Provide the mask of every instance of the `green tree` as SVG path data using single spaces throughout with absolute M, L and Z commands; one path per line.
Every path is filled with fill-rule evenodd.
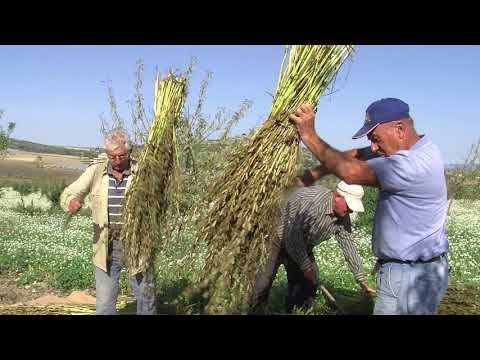
M 179 157 L 183 184 L 176 198 L 177 215 L 184 215 L 195 208 L 208 192 L 208 187 L 214 177 L 222 168 L 227 159 L 227 155 L 247 137 L 242 136 L 234 137 L 231 131 L 246 114 L 252 105 L 252 101 L 244 99 L 234 111 L 221 107 L 213 114 L 205 114 L 204 109 L 208 86 L 213 76 L 212 72 L 207 71 L 200 85 L 199 91 L 191 109 L 186 105 L 177 125 L 177 138 L 179 149 Z M 110 118 L 100 114 L 100 130 L 103 135 L 113 128 L 124 128 L 129 134 L 133 143 L 133 152 L 134 156 L 138 155 L 146 141 L 150 125 L 154 115 L 152 110 L 147 111 L 143 91 L 143 81 L 144 63 L 140 58 L 137 62 L 137 68 L 135 72 L 135 89 L 133 98 L 127 101 L 130 107 L 130 116 L 123 117 L 119 112 L 113 89 L 110 82 L 105 82 L 110 110 Z M 189 82 L 197 61 L 193 57 L 186 72 Z
M 4 129 L 0 124 L 0 158 L 3 158 L 6 154 L 6 152 L 10 143 L 10 136 L 13 131 L 15 127 L 15 123 L 13 122 L 8 122 L 6 129 Z M 4 110 L 0 110 L 0 120 L 1 120 L 4 114 Z

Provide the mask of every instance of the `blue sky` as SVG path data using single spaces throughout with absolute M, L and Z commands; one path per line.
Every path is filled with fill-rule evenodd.
M 193 56 L 199 60 L 192 81 L 191 95 L 186 103 L 192 105 L 197 95 L 200 82 L 207 70 L 214 72 L 208 89 L 205 112 L 213 117 L 218 108 L 237 109 L 243 99 L 253 100 L 253 106 L 236 129 L 237 133 L 245 132 L 260 123 L 270 111 L 271 97 L 268 93 L 274 90 L 284 49 L 282 45 L 228 46 L 0 46 L 0 109 L 6 110 L 2 123 L 9 121 L 16 122 L 15 138 L 54 145 L 89 146 L 101 145 L 99 114 L 109 115 L 107 91 L 103 81 L 110 80 L 122 117 L 129 118 L 130 111 L 126 101 L 134 95 L 134 75 L 137 59 L 142 58 L 145 64 L 144 91 L 147 105 L 152 106 L 153 82 L 156 67 L 163 72 L 170 67 L 184 68 Z M 338 150 L 367 145 L 366 140 L 352 140 L 351 136 L 362 124 L 366 107 L 373 101 L 383 97 L 398 97 L 408 102 L 419 133 L 427 133 L 440 148 L 447 163 L 463 161 L 471 144 L 480 138 L 480 109 L 478 105 L 480 91 L 476 88 L 480 82 L 480 46 L 357 46 L 355 56 L 343 66 L 335 84 L 335 93 L 321 99 L 317 114 L 317 132 Z

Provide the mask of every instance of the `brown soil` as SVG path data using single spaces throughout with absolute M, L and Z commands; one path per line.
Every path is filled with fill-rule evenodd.
M 0 274 L 0 306 L 5 305 L 25 305 L 29 306 L 36 305 L 95 305 L 95 298 L 91 291 L 86 290 L 82 291 L 74 291 L 67 296 L 57 291 L 51 289 L 41 283 L 37 283 L 27 287 L 23 288 L 18 287 L 15 282 L 15 276 L 11 274 Z M 136 313 L 136 304 L 134 299 L 130 296 L 120 295 L 118 301 L 127 301 L 127 306 L 118 312 L 120 314 L 127 315 Z M 158 299 L 157 308 L 158 314 L 162 314 L 169 315 L 177 313 L 176 306 L 171 304 L 164 304 Z
M 13 274 L 4 274 L 0 276 L 0 305 L 36 305 L 59 304 L 84 304 L 95 305 L 95 298 L 91 292 L 87 290 L 83 291 L 74 291 L 67 296 L 49 288 L 44 283 L 36 283 L 23 288 L 17 286 Z M 480 284 L 468 284 L 452 283 L 449 287 L 441 305 L 438 311 L 438 315 L 480 315 Z M 373 309 L 373 302 L 367 299 L 362 294 L 350 294 L 346 295 L 333 291 L 334 296 L 346 314 L 371 314 Z M 159 314 L 176 314 L 175 305 L 162 304 L 159 300 L 158 308 Z M 129 299 L 127 308 L 120 313 L 135 314 L 135 304 Z
M 438 315 L 480 315 L 480 285 L 475 283 L 462 284 L 458 283 L 455 283 L 450 285 L 438 311 Z
M 67 297 L 57 291 L 51 289 L 42 283 L 38 283 L 22 288 L 17 286 L 12 276 L 2 275 L 4 276 L 0 276 L 0 305 L 18 305 L 22 304 L 27 305 L 65 304 L 95 304 L 95 298 L 87 291 L 74 291 Z
M 34 181 L 36 182 L 54 179 L 58 181 L 64 180 L 66 184 L 70 184 L 79 177 L 83 170 L 60 168 L 37 168 L 33 162 L 10 160 L 0 160 L 0 182 L 4 183 L 6 182 L 29 181 Z

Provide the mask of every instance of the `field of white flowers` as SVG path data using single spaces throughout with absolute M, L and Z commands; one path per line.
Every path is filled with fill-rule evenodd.
M 478 236 L 480 235 L 480 201 L 476 200 L 454 200 L 451 208 L 448 222 L 449 254 L 449 265 L 451 269 L 450 275 L 453 280 L 457 280 L 465 282 L 480 282 L 480 244 Z M 348 275 L 339 280 L 342 285 L 348 286 L 353 283 L 353 277 L 351 277 L 341 252 L 335 241 L 321 243 L 316 249 L 317 262 L 323 274 L 329 278 L 339 274 L 344 273 Z M 365 272 L 371 272 L 375 261 L 371 251 L 371 234 L 367 232 L 364 228 L 358 228 L 354 226 L 354 237 L 361 256 L 364 261 Z
M 25 285 L 34 281 L 43 281 L 54 288 L 64 290 L 94 288 L 93 267 L 91 261 L 91 245 L 93 229 L 91 218 L 84 216 L 77 216 L 72 219 L 67 229 L 62 229 L 67 216 L 62 213 L 40 214 L 32 216 L 14 210 L 11 203 L 0 199 L 0 269 L 21 274 L 19 281 L 20 285 Z M 449 257 L 451 269 L 451 279 L 455 281 L 480 283 L 480 245 L 477 238 L 480 233 L 480 201 L 455 200 L 452 206 L 448 226 L 450 249 Z M 159 257 L 157 267 L 157 285 L 159 293 L 168 301 L 174 301 L 185 287 L 195 282 L 203 264 L 204 250 L 190 253 L 190 245 L 195 241 L 195 232 L 191 221 L 185 220 L 185 226 L 170 242 L 168 249 Z M 332 239 L 316 247 L 315 254 L 320 270 L 322 281 L 336 288 L 356 290 L 357 287 L 336 241 Z M 354 225 L 354 238 L 364 262 L 364 267 L 370 283 L 374 285 L 374 277 L 370 273 L 374 264 L 374 259 L 371 253 L 370 234 L 364 229 Z M 272 298 L 277 310 L 281 311 L 282 292 L 286 285 L 286 274 L 282 268 L 272 288 Z M 124 281 L 123 286 L 126 292 L 128 282 Z
M 91 286 L 93 279 L 91 263 L 91 222 L 89 218 L 80 216 L 73 219 L 69 227 L 65 232 L 62 228 L 66 218 L 63 214 L 56 215 L 44 214 L 33 216 L 22 214 L 6 208 L 0 208 L 0 267 L 21 273 L 20 282 L 26 284 L 31 281 L 38 280 L 46 281 L 50 285 L 59 289 L 80 288 Z

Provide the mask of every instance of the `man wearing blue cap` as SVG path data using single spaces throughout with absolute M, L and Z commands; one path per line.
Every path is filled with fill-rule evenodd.
M 374 314 L 433 314 L 442 300 L 448 286 L 448 263 L 447 259 L 448 243 L 446 232 L 447 208 L 447 190 L 443 162 L 439 150 L 426 135 L 418 135 L 409 113 L 409 106 L 399 99 L 385 98 L 374 102 L 367 108 L 364 125 L 352 138 L 356 139 L 367 136 L 371 143 L 370 148 L 356 149 L 343 152 L 334 149 L 319 137 L 315 130 L 315 113 L 310 105 L 303 105 L 289 118 L 295 125 L 303 142 L 322 164 L 311 171 L 307 171 L 301 180 L 307 185 L 324 175 L 331 173 L 348 183 L 380 188 L 372 237 L 373 254 L 378 258 L 377 293 Z

